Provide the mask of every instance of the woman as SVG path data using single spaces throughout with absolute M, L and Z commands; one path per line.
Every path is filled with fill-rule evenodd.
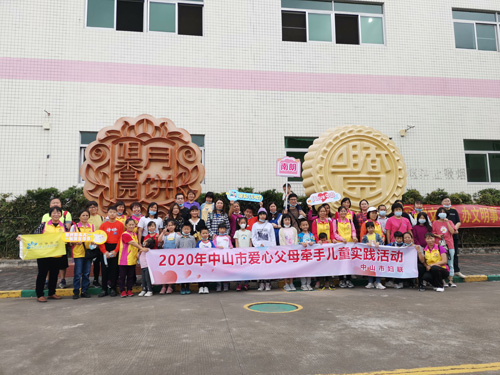
M 418 267 L 419 273 L 419 291 L 425 291 L 423 284 L 424 280 L 432 284 L 436 292 L 444 292 L 444 287 L 443 280 L 449 276 L 449 269 L 446 249 L 435 243 L 435 237 L 433 233 L 427 233 L 425 236 L 426 246 L 423 251 L 420 247 L 418 250 L 419 263 Z
M 87 293 L 90 283 L 89 276 L 92 260 L 85 257 L 86 249 L 95 248 L 95 244 L 89 241 L 84 242 L 79 242 L 73 243 L 74 272 L 73 285 L 73 299 L 84 298 L 91 298 L 90 294 Z M 88 210 L 82 210 L 79 215 L 79 223 L 71 227 L 71 232 L 93 233 L 95 230 L 94 225 L 89 223 L 90 213 Z
M 200 209 L 196 206 L 192 205 L 190 209 L 190 215 L 189 224 L 190 222 L 192 228 L 191 233 L 191 235 L 195 237 L 196 241 L 200 241 L 201 239 L 201 231 L 202 229 L 206 229 L 206 224 L 204 220 L 200 218 Z
M 334 226 L 334 236 L 335 240 L 345 243 L 350 242 L 358 242 L 355 226 L 352 220 L 347 218 L 347 208 L 344 206 L 340 206 L 338 209 L 339 219 L 333 222 Z M 339 285 L 342 288 L 354 288 L 354 285 L 351 280 L 351 275 L 345 275 L 343 276 L 339 276 L 340 280 Z
M 311 224 L 315 219 L 319 218 L 318 217 L 317 213 L 314 207 L 310 205 L 308 205 L 309 210 L 307 215 L 307 219 Z M 327 211 L 327 215 L 330 219 L 333 216 L 331 212 L 330 205 L 327 203 L 325 203 L 320 206 L 320 208 L 325 207 Z
M 448 262 L 449 278 L 448 287 L 456 287 L 456 284 L 453 283 L 454 269 L 453 264 L 455 252 L 454 245 L 453 236 L 456 232 L 456 228 L 452 221 L 448 219 L 448 211 L 443 207 L 439 207 L 436 213 L 437 220 L 433 222 L 432 228 L 432 232 L 435 237 L 435 241 L 437 245 L 440 245 L 440 240 L 444 240 L 448 248 L 449 256 Z
M 42 258 L 37 259 L 38 271 L 36 282 L 36 293 L 38 302 L 47 302 L 47 300 L 44 296 L 44 286 L 47 275 L 49 275 L 48 282 L 48 298 L 57 300 L 62 298 L 56 294 L 56 285 L 61 262 L 61 256 L 58 257 Z M 35 231 L 34 234 L 51 233 L 62 233 L 67 232 L 63 222 L 59 221 L 62 215 L 62 208 L 55 206 L 49 209 L 50 221 L 41 224 Z M 20 241 L 22 237 L 18 236 L 18 240 Z
M 229 236 L 230 234 L 231 238 L 233 238 L 235 233 L 239 228 L 238 223 L 239 219 L 244 216 L 241 211 L 241 207 L 239 202 L 235 201 L 230 201 L 230 206 L 228 216 L 230 224 Z M 234 238 L 233 240 L 233 247 L 234 245 Z
M 214 211 L 209 214 L 206 224 L 211 238 L 218 234 L 218 225 L 224 223 L 226 226 L 226 228 L 230 228 L 230 225 L 228 215 L 224 211 L 224 203 L 222 199 L 218 199 L 215 203 Z
M 427 233 L 432 232 L 432 228 L 430 224 L 429 225 L 429 220 L 427 214 L 423 212 L 419 212 L 416 217 L 416 225 L 412 229 L 414 240 L 415 245 L 418 245 L 424 247 L 426 246 L 425 236 Z
M 315 237 L 317 243 L 319 240 L 319 234 L 324 232 L 327 236 L 327 241 L 330 243 L 335 243 L 333 227 L 332 221 L 327 214 L 327 210 L 326 205 L 322 205 L 318 211 L 318 217 L 312 221 L 312 232 Z
M 281 223 L 282 219 L 282 215 L 281 213 L 277 211 L 277 207 L 276 203 L 272 202 L 269 206 L 269 212 L 267 220 L 273 227 L 275 232 L 275 236 L 277 245 L 279 245 L 279 230 L 282 228 Z
M 346 197 L 344 197 L 341 201 L 341 206 L 345 207 L 347 211 L 346 218 L 352 221 L 357 229 L 358 223 L 356 215 L 350 208 L 351 208 L 351 202 L 350 198 Z M 335 214 L 335 220 L 339 220 L 339 215 L 338 210 Z
M 395 241 L 394 233 L 400 231 L 398 232 L 404 233 L 412 230 L 412 227 L 410 221 L 402 216 L 403 214 L 403 206 L 399 203 L 394 203 L 392 206 L 392 210 L 393 216 L 389 218 L 386 224 L 386 238 L 387 242 L 391 243 Z
M 165 227 L 168 220 L 174 220 L 176 224 L 175 228 L 175 232 L 179 234 L 182 230 L 182 227 L 184 223 L 184 220 L 182 216 L 180 204 L 174 203 L 171 207 L 163 224 L 164 228 Z
M 187 202 L 184 203 L 184 207 L 188 209 L 189 209 L 194 206 L 198 208 L 198 210 L 201 210 L 201 208 L 198 202 L 195 201 L 196 194 L 195 193 L 193 190 L 189 190 L 187 194 Z
M 376 208 L 374 207 L 370 207 L 367 211 L 367 220 L 361 225 L 360 234 L 360 238 L 362 239 L 367 232 L 366 225 L 367 222 L 374 222 L 375 232 L 383 239 L 382 246 L 385 242 L 385 236 L 383 232 L 382 228 L 379 222 L 378 221 L 378 212 Z
M 160 234 L 163 227 L 163 220 L 158 217 L 158 206 L 156 202 L 151 202 L 148 206 L 146 215 L 141 218 L 138 223 L 137 234 L 138 240 L 142 243 L 143 239 L 148 233 L 148 225 L 152 220 L 156 225 L 156 232 Z

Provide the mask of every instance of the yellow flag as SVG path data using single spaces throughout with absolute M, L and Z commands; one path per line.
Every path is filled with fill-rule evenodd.
M 24 260 L 53 257 L 59 257 L 66 254 L 65 242 L 62 240 L 61 233 L 45 233 L 47 234 L 25 235 L 21 235 L 20 248 L 20 258 Z

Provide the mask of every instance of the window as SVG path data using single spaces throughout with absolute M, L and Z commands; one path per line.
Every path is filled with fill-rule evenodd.
M 475 182 L 496 183 L 500 183 L 500 141 L 490 140 L 464 140 L 464 145 L 466 162 L 467 178 L 468 182 Z
M 306 42 L 310 41 L 331 42 L 335 39 L 336 44 L 384 44 L 383 19 L 383 6 L 379 4 L 335 2 L 320 0 L 281 0 L 282 8 L 282 41 Z
M 85 150 L 88 145 L 94 141 L 95 141 L 98 133 L 96 132 L 80 132 L 80 162 L 79 166 L 81 167 L 85 161 Z M 84 182 L 79 173 L 79 182 L 82 183 Z
M 87 7 L 86 26 L 96 28 L 105 28 L 126 31 L 143 32 L 143 31 L 176 33 L 183 35 L 203 35 L 203 26 L 202 22 L 203 6 L 203 0 L 188 0 L 180 2 L 176 0 L 87 0 Z
M 303 166 L 305 154 L 308 152 L 308 149 L 312 144 L 316 138 L 308 137 L 285 137 L 285 148 L 286 156 L 294 157 L 301 160 Z M 292 177 L 294 178 L 288 178 L 289 182 L 293 182 L 302 181 L 302 178 Z
M 500 50 L 498 43 L 498 36 L 500 32 L 500 13 L 474 12 L 469 11 L 453 10 L 455 41 L 456 48 L 467 49 L 473 49 L 489 51 L 496 51 Z

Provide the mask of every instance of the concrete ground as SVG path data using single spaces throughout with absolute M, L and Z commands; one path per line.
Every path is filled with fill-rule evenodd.
M 335 374 L 467 364 L 500 362 L 500 321 L 498 314 L 500 303 L 500 282 L 460 284 L 458 288 L 439 293 L 429 290 L 421 292 L 411 289 L 378 291 L 362 288 L 307 292 L 284 292 L 280 290 L 218 293 L 183 296 L 178 294 L 152 297 L 71 299 L 41 303 L 32 298 L 0 299 L 1 322 L 0 329 L 0 374 L 168 374 L 205 375 L 272 374 Z M 300 304 L 304 308 L 298 312 L 270 314 L 247 311 L 243 305 L 260 301 L 282 301 Z M 487 374 L 500 373 L 500 368 Z

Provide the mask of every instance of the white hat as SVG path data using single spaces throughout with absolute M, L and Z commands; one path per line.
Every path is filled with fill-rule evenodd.
M 369 207 L 367 211 L 367 213 L 371 212 L 372 211 L 376 211 L 378 210 L 374 207 Z

